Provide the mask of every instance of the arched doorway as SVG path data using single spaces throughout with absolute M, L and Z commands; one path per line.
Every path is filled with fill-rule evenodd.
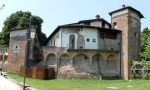
M 68 55 L 66 54 L 62 54 L 60 57 L 59 65 L 60 67 L 69 65 L 70 63 L 70 59 Z
M 83 54 L 79 54 L 75 56 L 73 60 L 73 65 L 75 68 L 75 69 L 83 71 L 88 71 L 89 69 L 89 59 L 87 55 Z
M 46 66 L 52 66 L 57 65 L 56 55 L 51 53 L 51 54 L 48 55 L 46 59 Z
M 74 35 L 70 35 L 69 38 L 69 49 L 75 49 L 75 36 Z

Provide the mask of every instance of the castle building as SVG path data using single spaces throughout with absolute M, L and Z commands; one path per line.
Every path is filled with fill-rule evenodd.
M 32 40 L 33 46 L 33 59 L 29 61 L 29 66 L 41 67 L 50 68 L 54 68 L 57 78 L 76 79 L 94 79 L 117 78 L 122 78 L 126 80 L 131 79 L 131 60 L 140 60 L 140 36 L 141 24 L 140 19 L 144 17 L 140 12 L 132 7 L 123 5 L 121 9 L 116 10 L 109 13 L 111 17 L 111 24 L 102 18 L 97 14 L 96 19 L 84 20 L 75 23 L 64 25 L 58 26 L 51 34 L 46 41 L 46 45 L 41 47 L 38 43 L 38 39 L 35 33 L 35 39 Z M 16 30 L 10 32 L 10 37 L 9 52 L 12 57 L 7 63 L 7 67 L 10 71 L 18 73 L 20 72 L 20 67 L 24 65 L 25 56 L 24 41 L 26 40 L 25 36 L 28 29 L 24 29 L 22 30 Z M 32 32 L 37 32 L 33 28 Z

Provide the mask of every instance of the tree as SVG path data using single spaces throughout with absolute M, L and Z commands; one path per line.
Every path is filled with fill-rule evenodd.
M 147 42 L 148 40 L 146 47 L 145 45 L 145 49 L 142 53 L 142 57 L 145 59 L 143 60 L 150 61 L 150 37 L 148 37 Z
M 150 55 L 149 57 L 150 53 L 150 30 L 148 28 L 144 28 L 142 32 L 141 33 L 141 55 L 144 60 L 146 60 L 150 59 Z
M 2 32 L 0 34 L 0 44 L 5 45 L 9 45 L 9 32 L 12 30 L 20 29 L 24 28 L 28 28 L 29 26 L 29 19 L 31 15 L 32 19 L 31 26 L 35 28 L 37 30 L 37 34 L 39 41 L 40 45 L 44 45 L 46 38 L 47 38 L 45 34 L 41 31 L 41 26 L 42 28 L 41 23 L 42 25 L 43 21 L 40 17 L 32 15 L 30 12 L 17 11 L 17 12 L 12 14 L 4 21 L 4 25 L 2 29 Z
M 141 50 L 144 51 L 146 46 L 148 43 L 148 39 L 150 36 L 150 30 L 148 28 L 144 28 L 142 32 L 141 33 L 141 48 L 142 46 Z

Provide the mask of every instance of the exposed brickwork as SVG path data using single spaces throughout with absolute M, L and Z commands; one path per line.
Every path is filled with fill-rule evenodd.
M 10 37 L 9 49 L 8 53 L 12 56 L 10 57 L 12 58 L 8 59 L 7 67 L 9 71 L 17 73 L 20 73 L 20 67 L 24 65 L 25 55 L 25 50 L 24 45 L 26 38 L 25 40 L 25 36 L 21 36 L 23 37 L 11 38 Z M 19 53 L 13 53 L 13 48 L 14 50 L 16 43 L 18 45 L 17 48 L 19 49 Z
M 127 80 L 131 78 L 131 61 L 134 60 L 140 60 L 140 26 L 138 27 L 134 25 L 136 24 L 132 22 L 135 22 L 131 19 L 135 18 L 129 15 L 134 11 L 129 10 L 127 14 L 126 12 L 125 14 L 114 17 L 112 17 L 112 23 L 116 22 L 117 23 L 116 28 L 122 30 L 122 77 Z M 137 20 L 135 21 L 140 23 L 140 21 Z

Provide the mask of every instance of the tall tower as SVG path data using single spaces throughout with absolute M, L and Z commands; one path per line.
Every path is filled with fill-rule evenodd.
M 28 29 L 20 29 L 18 30 L 14 30 L 10 32 L 10 38 L 9 45 L 9 49 L 8 53 L 12 56 L 11 57 L 9 61 L 8 59 L 7 68 L 10 72 L 18 73 L 19 75 L 20 71 L 20 67 L 23 66 L 24 66 L 25 54 L 25 43 L 27 40 L 26 36 L 27 30 Z M 31 35 L 32 33 L 32 32 L 36 32 L 36 31 L 33 27 L 31 30 Z M 32 44 L 32 40 L 31 38 L 31 42 Z M 30 47 L 32 47 L 31 45 Z
M 117 29 L 122 30 L 122 49 L 121 54 L 122 58 L 121 63 L 121 75 L 125 80 L 129 80 L 131 77 L 131 61 L 134 60 L 140 60 L 140 36 L 141 24 L 140 19 L 145 17 L 140 13 L 140 12 L 132 7 L 128 6 L 122 5 L 122 8 L 111 12 L 109 13 L 111 17 L 111 21 L 112 27 L 113 28 Z

